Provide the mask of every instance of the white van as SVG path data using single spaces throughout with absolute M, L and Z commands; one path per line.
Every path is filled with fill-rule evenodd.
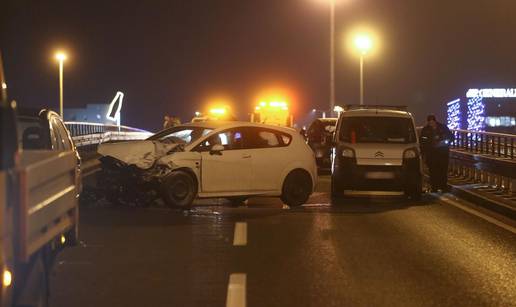
M 421 155 L 414 121 L 412 115 L 403 107 L 379 106 L 349 106 L 341 115 L 337 124 L 332 152 L 332 181 L 331 188 L 332 198 L 336 198 L 348 191 L 402 191 L 407 196 L 413 199 L 420 199 L 422 191 L 422 180 Z

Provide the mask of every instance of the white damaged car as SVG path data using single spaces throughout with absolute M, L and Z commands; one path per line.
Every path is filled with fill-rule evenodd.
M 207 121 L 182 125 L 164 130 L 143 141 L 103 144 L 99 145 L 98 152 L 101 156 L 102 168 L 99 183 L 107 189 L 106 195 L 110 200 L 121 199 L 132 201 L 145 201 L 145 195 L 153 194 L 164 199 L 169 206 L 186 207 L 190 206 L 195 198 L 227 198 L 237 205 L 252 196 L 276 196 L 281 198 L 283 202 L 291 206 L 298 206 L 304 204 L 313 191 L 317 180 L 317 171 L 313 152 L 299 133 L 293 129 L 246 122 Z

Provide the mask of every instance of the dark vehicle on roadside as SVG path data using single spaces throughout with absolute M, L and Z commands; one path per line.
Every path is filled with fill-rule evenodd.
M 331 146 L 335 129 L 337 118 L 316 118 L 310 125 L 306 133 L 307 141 L 308 144 L 315 154 L 317 167 L 320 169 L 329 169 L 331 166 L 331 160 L 330 156 L 331 150 Z
M 15 306 L 48 306 L 49 276 L 54 260 L 58 252 L 67 245 L 75 245 L 78 241 L 78 224 L 79 210 L 78 197 L 81 189 L 78 157 L 71 144 L 64 144 L 69 136 L 59 117 L 54 112 L 32 113 L 23 113 L 18 117 L 16 103 L 7 99 L 7 85 L 3 76 L 2 64 L 0 60 L 0 83 L 2 87 L 0 106 L 0 262 L 1 281 L 0 307 Z

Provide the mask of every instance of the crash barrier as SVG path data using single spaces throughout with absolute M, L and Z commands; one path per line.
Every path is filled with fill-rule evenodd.
M 83 160 L 87 160 L 95 155 L 99 144 L 103 143 L 145 139 L 152 135 L 152 133 L 144 130 L 131 127 L 81 122 L 64 122 L 70 132 L 73 140 Z
M 462 130 L 451 130 L 456 138 L 451 142 L 450 165 L 449 170 L 450 174 L 471 182 L 484 184 L 510 194 L 516 195 L 516 164 L 514 142 L 515 144 L 516 135 Z

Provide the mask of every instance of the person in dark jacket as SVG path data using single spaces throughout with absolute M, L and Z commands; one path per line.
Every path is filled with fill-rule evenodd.
M 448 191 L 447 179 L 449 156 L 449 145 L 453 140 L 455 138 L 447 126 L 437 121 L 435 115 L 427 115 L 427 125 L 422 129 L 421 136 L 421 149 L 425 161 L 428 167 L 432 192 L 436 192 L 439 190 L 444 191 Z

